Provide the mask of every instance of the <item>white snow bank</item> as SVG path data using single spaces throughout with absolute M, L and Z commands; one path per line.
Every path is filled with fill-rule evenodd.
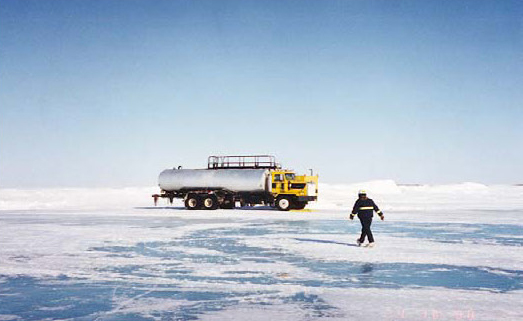
M 342 195 L 356 195 L 359 190 L 365 190 L 369 193 L 386 194 L 394 194 L 392 195 L 400 194 L 402 191 L 400 187 L 392 180 L 377 180 L 375 181 L 363 182 L 351 184 L 329 184 L 319 183 L 319 189 L 323 192 L 329 196 Z
M 130 208 L 138 206 L 151 206 L 153 203 L 151 195 L 158 192 L 158 189 L 153 187 L 130 187 L 126 188 L 57 188 L 35 189 L 0 189 L 0 210 L 33 210 L 62 209 L 66 210 L 71 209 L 117 209 Z
M 398 185 L 392 180 L 379 180 L 350 184 L 329 184 L 319 183 L 319 201 L 310 203 L 309 208 L 324 209 L 346 209 L 352 207 L 357 196 L 358 190 L 365 189 L 369 195 L 385 211 L 411 211 L 484 209 L 485 210 L 523 210 L 523 186 L 497 185 L 489 186 L 481 184 L 468 182 L 448 185 Z M 136 207 L 154 206 L 151 195 L 159 192 L 158 187 L 129 187 L 127 188 L 58 188 L 36 189 L 0 189 L 0 210 L 65 210 L 130 209 Z M 166 200 L 159 200 L 159 206 L 169 205 Z M 181 201 L 175 199 L 175 206 L 183 206 Z
M 393 180 L 384 180 L 342 185 L 319 184 L 319 201 L 311 207 L 324 209 L 347 208 L 352 208 L 359 189 L 365 189 L 370 197 L 374 199 L 383 210 L 406 211 L 449 210 L 476 210 L 480 209 L 487 210 L 518 210 L 523 209 L 523 186 L 499 185 L 489 186 L 477 183 L 467 182 L 457 184 L 439 185 L 397 185 Z

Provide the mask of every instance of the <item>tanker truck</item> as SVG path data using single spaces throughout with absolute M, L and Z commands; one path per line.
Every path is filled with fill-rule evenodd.
M 255 156 L 209 156 L 207 169 L 184 169 L 180 166 L 162 171 L 159 176 L 158 181 L 161 193 L 152 195 L 156 206 L 158 198 L 166 198 L 172 203 L 174 198 L 183 199 L 185 207 L 190 210 L 196 210 L 233 209 L 238 202 L 242 206 L 253 206 L 258 204 L 269 205 L 283 211 L 305 208 L 308 202 L 317 200 L 318 188 L 318 175 L 309 175 L 298 175 L 292 170 L 282 169 L 280 164 L 276 163 L 275 157 L 268 155 L 257 155 Z

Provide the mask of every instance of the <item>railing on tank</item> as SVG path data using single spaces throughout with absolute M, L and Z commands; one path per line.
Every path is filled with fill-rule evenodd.
M 280 164 L 276 163 L 275 157 L 270 155 L 255 155 L 251 156 L 208 156 L 208 169 L 277 169 L 281 168 Z

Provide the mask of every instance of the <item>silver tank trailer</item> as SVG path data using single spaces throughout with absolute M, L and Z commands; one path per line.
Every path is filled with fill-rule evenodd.
M 159 174 L 159 186 L 162 190 L 170 192 L 186 189 L 224 189 L 237 192 L 260 192 L 269 191 L 270 187 L 268 176 L 269 171 L 265 169 L 166 169 Z

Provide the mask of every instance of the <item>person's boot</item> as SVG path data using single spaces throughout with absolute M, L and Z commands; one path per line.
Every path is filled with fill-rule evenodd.
M 357 246 L 360 247 L 362 243 L 360 239 L 358 237 L 357 242 Z
M 368 247 L 374 247 L 374 242 L 370 242 L 368 245 Z

